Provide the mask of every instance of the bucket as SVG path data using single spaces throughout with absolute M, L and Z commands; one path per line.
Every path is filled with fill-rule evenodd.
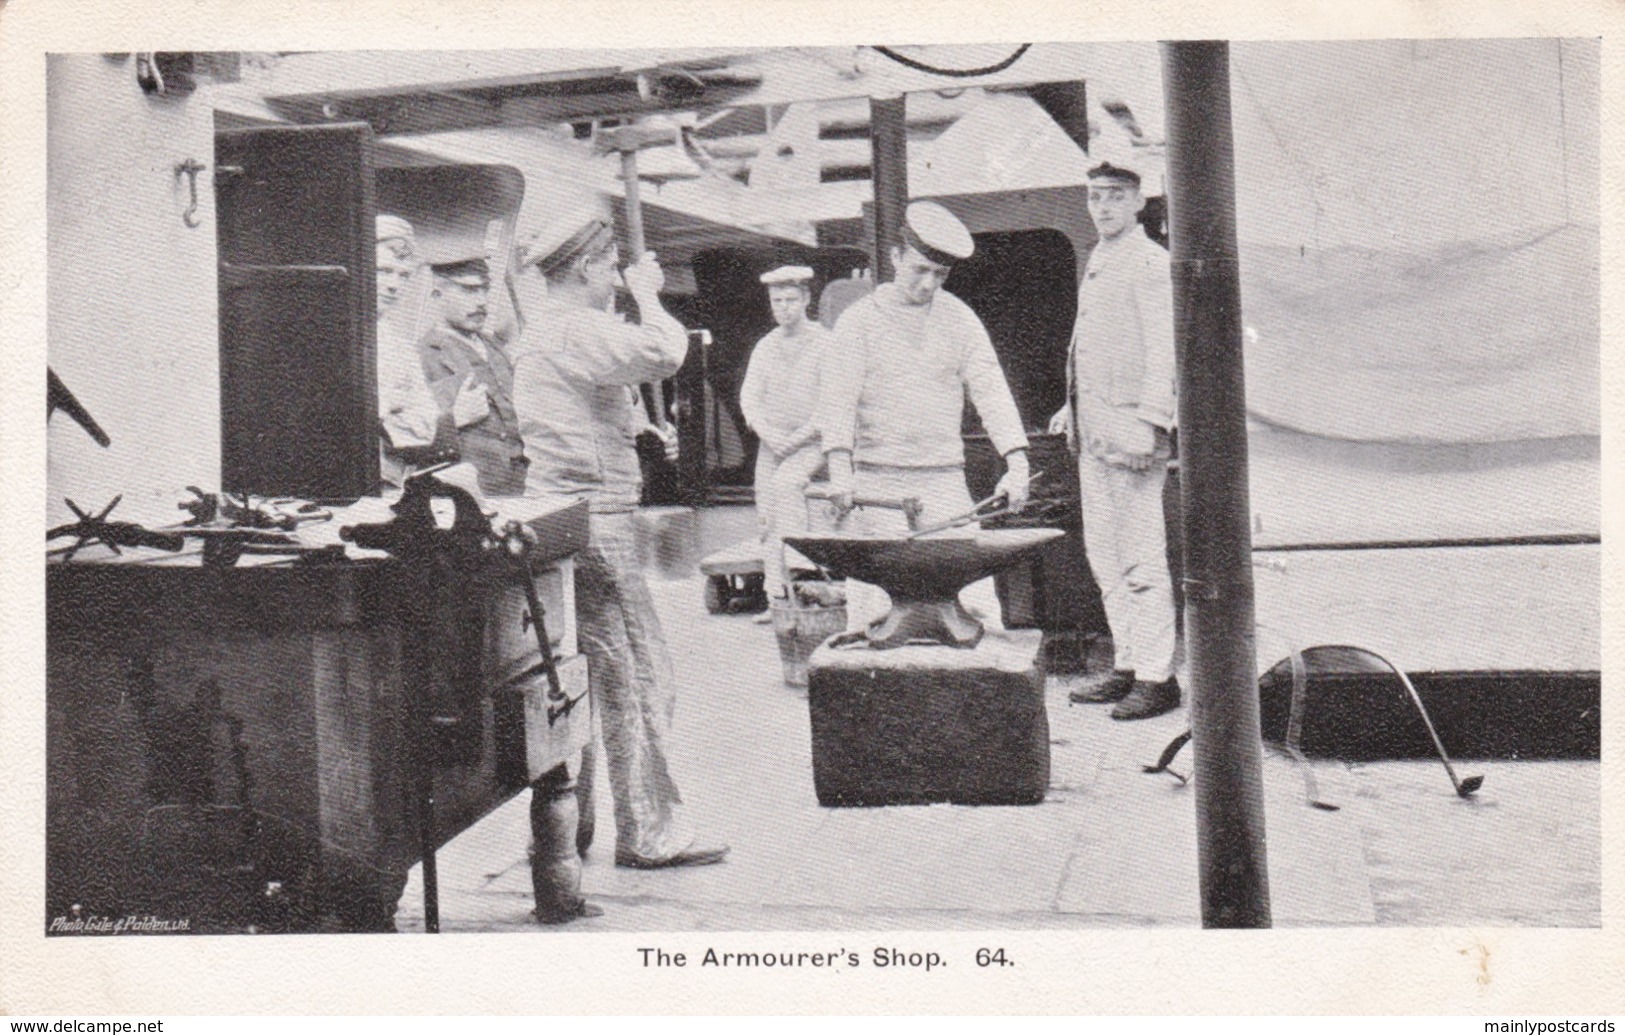
M 845 630 L 848 613 L 844 605 L 815 605 L 804 604 L 792 598 L 772 600 L 771 615 L 780 653 L 785 684 L 803 689 L 808 686 L 807 662 L 813 651 L 829 637 Z

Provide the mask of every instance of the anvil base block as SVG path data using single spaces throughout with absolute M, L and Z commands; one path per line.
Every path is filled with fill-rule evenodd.
M 1049 780 L 1049 730 L 1044 701 L 1044 674 L 1040 653 L 1042 634 L 1038 630 L 988 631 L 973 649 L 917 645 L 891 650 L 819 647 L 809 660 L 809 696 L 815 788 L 820 804 L 827 806 L 867 806 L 942 803 L 973 805 L 1036 804 L 1044 799 Z
M 871 623 L 866 632 L 870 646 L 879 649 L 902 647 L 914 641 L 932 641 L 960 648 L 974 648 L 982 639 L 984 628 L 981 622 L 964 609 L 957 599 L 941 600 L 916 600 L 893 596 L 891 610 L 886 616 Z

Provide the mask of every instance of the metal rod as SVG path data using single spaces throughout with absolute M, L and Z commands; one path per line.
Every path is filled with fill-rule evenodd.
M 433 773 L 427 765 L 423 765 L 420 775 L 419 799 L 420 803 L 421 846 L 424 888 L 425 933 L 439 933 L 438 896 L 438 883 L 435 840 L 436 834 L 434 819 Z
M 437 850 L 434 789 L 434 733 L 429 702 L 434 674 L 432 641 L 442 634 L 436 627 L 433 614 L 434 579 L 427 559 L 418 557 L 402 562 L 402 577 L 400 582 L 402 626 L 401 658 L 410 726 L 409 750 L 412 790 L 419 836 L 419 851 L 423 876 L 424 932 L 439 933 Z
M 1265 839 L 1259 706 L 1257 692 L 1239 276 L 1235 228 L 1235 189 L 1227 43 L 1212 41 L 1161 43 L 1163 81 L 1167 112 L 1168 169 L 1181 445 L 1182 545 L 1186 585 L 1185 626 L 1189 658 L 1202 922 L 1208 928 L 1251 928 L 1271 926 Z
M 549 698 L 559 701 L 565 698 L 557 668 L 556 660 L 545 623 L 545 613 L 535 582 L 535 577 L 526 560 L 519 561 L 521 578 L 527 604 L 538 645 L 543 673 L 547 679 Z
M 640 181 L 636 148 L 625 147 L 620 150 L 621 172 L 624 185 L 625 210 L 629 253 L 625 261 L 632 263 L 640 262 L 646 250 Z M 651 423 L 658 427 L 666 425 L 664 384 L 656 380 L 646 385 L 642 397 Z
M 1423 721 L 1457 795 L 1463 798 L 1469 797 L 1482 786 L 1483 777 L 1475 775 L 1462 778 L 1458 775 L 1419 694 L 1406 674 L 1397 666 L 1386 659 L 1382 659 L 1396 674 Z
M 426 701 L 431 668 L 427 657 L 419 656 L 417 666 L 421 677 L 414 679 L 414 694 L 416 791 L 423 885 L 425 933 L 439 933 L 437 847 L 434 786 L 433 739 L 435 735 Z M 428 630 L 418 629 L 415 634 L 422 635 Z
M 901 228 L 909 198 L 907 158 L 905 97 L 900 95 L 893 97 L 870 97 L 872 177 L 874 199 L 876 283 L 890 282 L 895 272 L 891 258 L 891 249 L 901 244 Z
M 1386 540 L 1342 541 L 1310 542 L 1253 546 L 1254 553 L 1418 549 L 1469 548 L 1528 546 L 1586 545 L 1600 543 L 1600 533 L 1555 533 L 1482 537 Z

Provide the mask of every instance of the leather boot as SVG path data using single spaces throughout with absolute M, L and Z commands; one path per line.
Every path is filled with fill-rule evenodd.
M 1069 700 L 1073 703 L 1091 704 L 1100 703 L 1114 703 L 1120 701 L 1131 692 L 1135 684 L 1134 672 L 1130 670 L 1114 669 L 1112 673 L 1100 682 L 1074 690 L 1069 695 Z
M 559 924 L 582 918 L 602 915 L 602 910 L 586 901 L 580 894 L 581 862 L 576 844 L 579 814 L 575 784 L 566 765 L 560 765 L 532 783 L 531 819 L 532 843 L 529 852 L 536 906 L 532 914 L 539 924 Z
M 1118 720 L 1136 720 L 1149 718 L 1164 714 L 1177 708 L 1181 702 L 1181 692 L 1176 678 L 1172 676 L 1160 683 L 1136 681 L 1131 691 L 1112 709 L 1111 718 Z

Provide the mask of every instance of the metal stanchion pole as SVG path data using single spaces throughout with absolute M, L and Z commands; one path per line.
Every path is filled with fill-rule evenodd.
M 905 97 L 870 98 L 872 170 L 875 228 L 875 283 L 890 282 L 894 273 L 889 250 L 901 243 L 901 228 L 909 198 L 907 158 Z
M 1271 926 L 1266 856 L 1249 514 L 1247 444 L 1228 51 L 1223 41 L 1161 43 L 1167 125 L 1171 244 L 1177 344 L 1186 638 L 1189 657 L 1201 903 L 1203 927 L 1247 928 Z

